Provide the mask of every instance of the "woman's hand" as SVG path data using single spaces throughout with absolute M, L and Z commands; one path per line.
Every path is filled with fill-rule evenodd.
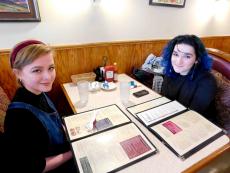
M 70 151 L 54 156 L 48 157 L 46 159 L 46 166 L 43 172 L 46 172 L 54 169 L 65 163 L 66 161 L 70 160 L 73 156 L 72 152 Z

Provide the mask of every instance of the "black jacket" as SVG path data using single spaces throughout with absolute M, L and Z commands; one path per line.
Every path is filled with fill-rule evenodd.
M 36 117 L 33 113 L 25 109 L 8 109 L 6 113 L 5 122 L 4 124 L 5 136 L 7 139 L 8 147 L 7 145 L 8 150 L 7 152 L 9 156 L 11 162 L 7 166 L 7 172 L 10 172 L 10 170 L 20 172 L 27 172 L 34 173 L 41 172 L 44 170 L 46 162 L 45 158 L 54 155 L 62 153 L 70 150 L 69 144 L 66 139 L 66 143 L 58 146 L 54 146 L 51 152 L 50 148 L 49 139 L 46 128 L 42 124 Z M 17 91 L 13 101 L 20 102 L 24 102 L 32 105 L 46 112 L 52 112 L 52 111 L 45 99 L 43 94 L 36 95 L 28 91 L 24 88 L 19 88 Z
M 162 95 L 163 95 L 172 100 L 176 100 L 185 106 L 201 114 L 208 119 L 214 122 L 215 124 L 216 120 L 215 101 L 216 90 L 217 88 L 216 80 L 212 74 L 206 71 L 200 71 L 197 75 L 192 78 L 192 80 L 190 76 L 183 76 L 179 75 L 175 77 L 171 77 L 165 76 L 164 79 L 162 89 Z

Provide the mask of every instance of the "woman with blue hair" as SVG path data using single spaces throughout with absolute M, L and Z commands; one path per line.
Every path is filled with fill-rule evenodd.
M 164 67 L 164 73 L 165 75 L 162 88 L 162 95 L 172 100 L 176 100 L 185 106 L 193 110 L 198 112 L 211 121 L 216 122 L 215 113 L 215 108 L 214 101 L 217 87 L 216 82 L 214 76 L 210 72 L 212 61 L 207 52 L 204 45 L 201 40 L 197 36 L 193 35 L 180 35 L 169 41 L 163 52 L 163 59 L 162 63 Z

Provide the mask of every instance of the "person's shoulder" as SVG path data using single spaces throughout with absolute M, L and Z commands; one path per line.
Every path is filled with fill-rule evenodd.
M 199 72 L 197 78 L 198 80 L 202 79 L 203 80 L 207 79 L 208 80 L 214 80 L 215 82 L 215 78 L 211 72 L 209 71 L 208 71 L 203 70 Z
M 209 71 L 204 71 L 198 75 L 197 80 L 200 85 L 201 83 L 205 86 L 209 87 L 213 87 L 215 88 L 217 87 L 217 83 L 215 78 L 211 72 Z
M 19 87 L 16 91 L 16 92 L 12 100 L 12 102 L 22 102 L 23 101 L 24 103 L 24 98 L 27 98 L 28 97 L 28 93 L 26 91 L 23 87 Z
M 19 87 L 21 88 L 18 88 L 15 94 L 13 100 L 12 98 L 12 102 L 21 102 L 36 106 L 37 105 L 41 102 L 40 101 L 44 96 L 44 94 L 42 93 L 38 95 L 35 94 L 29 91 L 25 88 L 23 87 Z
M 7 129 L 11 131 L 20 131 L 37 134 L 39 131 L 39 133 L 41 132 L 41 128 L 43 129 L 42 123 L 41 123 L 33 113 L 26 109 L 18 108 L 14 108 L 16 109 L 9 109 L 7 110 L 4 125 L 4 129 L 7 130 Z M 27 135 L 27 134 L 28 133 L 24 134 Z M 30 129 L 29 131 L 27 130 Z
M 28 97 L 28 95 L 26 91 L 23 87 L 19 87 L 21 88 L 18 88 L 11 102 L 8 107 L 7 111 L 6 112 L 6 119 L 16 119 L 14 120 L 19 119 L 17 120 L 27 119 L 29 114 L 30 117 L 31 112 L 29 110 L 22 108 L 15 108 L 14 106 L 12 107 L 13 104 L 19 102 L 24 103 L 28 103 L 27 99 Z
M 18 124 L 22 123 L 22 124 L 26 123 L 32 119 L 35 119 L 32 117 L 34 117 L 32 113 L 33 112 L 31 112 L 28 110 L 21 108 L 14 108 L 12 109 L 8 109 L 6 112 L 5 120 L 5 124 L 7 124 L 9 122 L 17 122 Z
M 18 101 L 20 103 L 25 103 L 23 99 L 24 98 L 18 97 L 16 96 L 9 105 L 7 111 L 6 110 L 5 123 L 7 125 L 9 121 L 9 123 L 16 122 L 19 124 L 25 124 L 36 121 L 36 118 L 31 111 L 22 107 L 15 107 L 15 102 L 17 105 Z M 28 104 L 27 102 L 26 104 Z

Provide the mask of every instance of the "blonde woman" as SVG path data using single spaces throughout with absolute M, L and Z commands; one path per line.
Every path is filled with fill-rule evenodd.
M 48 92 L 52 89 L 52 85 L 56 76 L 55 68 L 52 51 L 50 47 L 38 40 L 26 40 L 18 44 L 11 50 L 10 61 L 12 69 L 18 80 L 21 86 L 17 91 L 11 103 L 8 108 L 6 115 L 4 127 L 6 137 L 7 137 L 10 148 L 13 156 L 11 166 L 7 169 L 19 172 L 28 172 L 32 173 L 39 172 L 76 172 L 75 166 L 72 157 L 72 152 L 70 151 L 70 147 L 66 139 L 65 134 L 60 117 L 52 102 L 46 94 Z

